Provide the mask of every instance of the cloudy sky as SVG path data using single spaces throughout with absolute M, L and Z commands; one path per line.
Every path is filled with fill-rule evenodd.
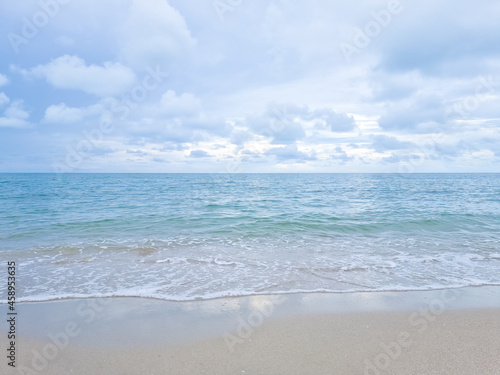
M 0 1 L 0 172 L 434 172 L 500 172 L 500 2 L 492 0 L 345 1 L 319 0 L 25 0 L 17 2 Z

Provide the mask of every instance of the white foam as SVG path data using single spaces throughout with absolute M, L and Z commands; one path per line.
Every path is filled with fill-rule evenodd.
M 304 239 L 296 242 L 279 238 L 230 240 L 222 239 L 210 241 L 196 240 L 196 245 L 189 246 L 186 238 L 135 242 L 105 242 L 88 246 L 77 244 L 68 245 L 68 250 L 61 251 L 61 247 L 46 249 L 38 254 L 33 251 L 24 254 L 19 263 L 22 270 L 22 280 L 18 291 L 19 301 L 34 301 L 66 298 L 117 297 L 144 297 L 178 301 L 184 301 L 232 296 L 308 292 L 338 293 L 395 290 L 421 290 L 484 285 L 495 285 L 499 284 L 500 254 L 490 242 L 478 242 L 472 247 L 458 247 L 464 239 L 440 234 L 440 238 L 403 238 L 395 233 L 373 241 L 361 236 L 336 237 L 312 241 Z M 436 240 L 440 246 L 436 249 Z

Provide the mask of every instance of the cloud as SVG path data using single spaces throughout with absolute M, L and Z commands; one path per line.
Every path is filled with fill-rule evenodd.
M 246 131 L 244 131 L 236 130 L 231 133 L 230 140 L 231 143 L 240 146 L 253 139 L 254 138 L 250 132 Z
M 109 108 L 115 101 L 104 99 L 98 103 L 87 107 L 70 107 L 64 102 L 56 105 L 52 105 L 46 108 L 44 116 L 42 120 L 43 123 L 61 124 L 78 124 L 83 122 L 86 120 L 98 117 L 109 115 Z
M 4 106 L 6 104 L 10 102 L 10 100 L 4 92 L 0 92 L 0 108 Z
M 189 157 L 194 158 L 203 158 L 210 157 L 210 156 L 206 151 L 200 150 L 192 150 L 190 153 Z
M 9 82 L 8 78 L 4 75 L 0 73 L 0 86 L 7 85 Z
M 119 57 L 132 66 L 142 70 L 148 65 L 159 64 L 163 67 L 170 66 L 175 62 L 179 63 L 191 53 L 196 45 L 196 41 L 191 35 L 182 15 L 165 0 L 132 0 L 128 10 L 128 14 L 120 29 L 119 43 L 120 47 Z
M 272 138 L 270 143 L 275 144 L 289 145 L 307 138 L 306 128 L 319 125 L 333 132 L 344 132 L 353 130 L 356 126 L 353 118 L 347 114 L 339 113 L 330 108 L 311 109 L 307 106 L 300 106 L 293 104 L 281 104 L 272 102 L 267 105 L 265 110 L 261 115 L 255 116 L 247 116 L 243 123 L 248 129 L 256 134 Z
M 228 138 L 233 130 L 233 126 L 227 122 L 221 117 L 205 112 L 199 99 L 194 95 L 190 93 L 185 93 L 178 95 L 174 90 L 169 90 L 163 94 L 159 100 L 140 107 L 133 111 L 128 119 L 121 121 L 122 126 L 121 128 L 132 136 L 140 136 L 156 142 L 160 141 L 167 142 L 187 143 L 205 141 L 212 141 L 218 137 Z
M 53 105 L 47 108 L 44 117 L 44 121 L 50 123 L 73 123 L 78 122 L 82 120 L 84 116 L 84 110 L 77 108 L 73 108 L 67 107 L 65 103 L 62 103 L 58 105 Z
M 440 131 L 444 122 L 445 114 L 442 98 L 429 94 L 423 95 L 412 97 L 405 101 L 396 103 L 392 102 L 387 108 L 385 112 L 378 121 L 379 126 L 384 130 L 397 131 L 402 131 L 418 133 L 427 132 L 431 133 Z
M 251 115 L 246 117 L 244 120 L 243 125 L 251 132 L 258 135 L 272 138 L 272 144 L 291 144 L 299 140 L 303 139 L 306 135 L 302 125 L 288 113 L 277 109 L 272 104 L 271 103 L 263 114 L 256 116 Z
M 378 152 L 383 152 L 389 150 L 394 150 L 407 149 L 416 145 L 412 144 L 414 143 L 401 141 L 395 137 L 384 135 L 371 135 L 370 137 L 372 141 L 371 148 Z
M 317 122 L 321 121 L 334 132 L 345 132 L 353 130 L 355 127 L 355 122 L 352 116 L 346 115 L 348 114 L 338 113 L 333 110 L 329 108 L 325 108 L 312 111 L 309 116 L 312 120 Z
M 278 128 L 273 134 L 272 144 L 291 144 L 296 142 L 305 138 L 306 134 L 303 127 L 299 122 L 295 121 L 288 121 L 283 124 L 283 128 Z M 264 131 L 263 135 L 266 135 Z
M 222 118 L 206 114 L 202 112 L 200 115 L 195 118 L 189 118 L 184 120 L 183 123 L 185 127 L 191 129 L 197 133 L 201 132 L 209 136 L 217 136 L 227 138 L 229 137 L 233 129 L 232 125 L 229 124 Z
M 55 39 L 55 42 L 62 45 L 66 47 L 72 46 L 76 43 L 75 42 L 73 39 L 66 36 L 60 36 Z
M 27 121 L 30 115 L 28 111 L 25 110 L 22 100 L 14 100 L 11 104 L 4 112 L 0 119 L 0 128 L 4 127 L 17 128 L 24 128 L 30 126 L 30 123 Z
M 372 89 L 372 96 L 375 101 L 400 101 L 409 97 L 417 91 L 422 79 L 421 75 L 414 71 L 407 73 L 395 73 L 389 74 L 378 71 L 373 73 L 370 77 L 370 82 Z
M 313 161 L 318 159 L 313 155 L 309 155 L 305 153 L 298 150 L 298 146 L 296 144 L 293 144 L 282 147 L 269 149 L 265 154 L 270 156 L 274 156 L 280 161 L 294 160 L 294 161 L 298 162 Z
M 336 160 L 341 162 L 341 164 L 344 164 L 355 159 L 354 156 L 351 156 L 346 153 L 340 146 L 337 146 L 334 150 L 334 152 L 330 154 L 330 159 Z
M 331 108 L 325 108 L 311 109 L 306 105 L 300 106 L 293 104 L 284 104 L 270 103 L 266 109 L 265 116 L 272 121 L 282 123 L 286 125 L 288 122 L 296 120 L 300 122 L 311 122 L 316 123 L 320 122 L 334 132 L 343 132 L 353 130 L 355 127 L 355 122 L 352 116 L 342 113 L 338 113 Z
M 45 78 L 47 82 L 59 89 L 73 89 L 78 90 L 101 97 L 112 96 L 122 93 L 131 86 L 135 81 L 135 75 L 131 70 L 120 63 L 105 62 L 102 66 L 96 65 L 86 65 L 84 60 L 76 56 L 64 55 L 53 60 L 49 63 L 45 65 L 39 65 L 28 71 L 21 71 L 28 77 Z
M 500 24 L 495 20 L 500 11 L 499 3 L 488 1 L 482 7 L 473 7 L 466 1 L 456 1 L 448 0 L 437 2 L 429 0 L 425 0 L 406 5 L 401 15 L 402 21 L 394 25 L 394 32 L 388 34 L 380 41 L 380 51 L 382 55 L 380 67 L 387 71 L 407 71 L 418 70 L 426 74 L 446 76 L 462 76 L 474 75 L 477 70 L 482 68 L 486 59 L 496 58 L 500 57 L 500 47 L 496 37 L 500 32 Z M 443 13 L 448 16 L 442 18 Z
M 52 163 L 54 151 L 63 155 L 73 140 L 83 139 L 82 131 L 95 129 L 103 115 L 113 119 L 114 130 L 105 135 L 103 143 L 115 151 L 111 154 L 86 154 L 88 170 L 163 170 L 153 158 L 169 160 L 168 171 L 182 171 L 215 170 L 222 160 L 242 160 L 244 170 L 282 171 L 285 163 L 294 171 L 335 172 L 396 172 L 393 162 L 411 162 L 421 154 L 425 163 L 418 164 L 418 171 L 458 170 L 499 172 L 500 150 L 498 137 L 500 86 L 500 46 L 495 39 L 500 32 L 500 2 L 486 0 L 479 6 L 465 0 L 404 2 L 402 12 L 396 15 L 347 63 L 340 47 L 342 42 L 353 43 L 357 30 L 364 30 L 387 5 L 387 1 L 373 0 L 362 2 L 319 1 L 310 3 L 281 0 L 234 1 L 221 22 L 211 2 L 176 0 L 87 0 L 83 2 L 70 2 L 27 44 L 20 61 L 6 37 L 0 44 L 3 65 L 0 74 L 0 138 L 10 145 L 0 151 L 0 159 L 9 161 L 9 171 L 19 164 L 34 171 Z M 31 19 L 42 3 L 0 5 L 0 23 L 7 30 L 22 35 L 22 18 Z M 151 81 L 146 95 L 135 101 L 133 86 L 139 87 L 149 68 L 161 70 L 163 80 Z M 23 154 L 33 155 L 33 169 L 21 158 Z M 2 69 L 22 61 L 22 69 L 15 66 L 9 72 Z
M 144 157 L 149 155 L 149 153 L 139 150 L 127 150 L 126 152 L 127 154 L 131 154 L 135 155 L 139 157 Z
M 172 90 L 168 90 L 167 92 L 162 95 L 160 102 L 160 113 L 165 115 L 172 116 L 190 116 L 198 114 L 201 110 L 201 104 L 199 99 L 194 95 L 190 93 L 184 93 L 179 96 L 177 96 L 176 92 Z
M 409 162 L 413 160 L 417 160 L 421 159 L 417 156 L 405 155 L 398 154 L 396 153 L 392 153 L 391 155 L 382 159 L 383 161 L 387 163 L 394 164 L 405 162 Z

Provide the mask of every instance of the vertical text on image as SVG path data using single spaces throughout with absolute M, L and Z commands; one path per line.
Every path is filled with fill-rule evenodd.
M 8 346 L 7 351 L 8 366 L 16 367 L 16 320 L 17 316 L 16 305 L 16 265 L 15 261 L 9 261 L 7 264 L 7 300 L 8 302 L 7 319 L 8 326 L 7 341 Z

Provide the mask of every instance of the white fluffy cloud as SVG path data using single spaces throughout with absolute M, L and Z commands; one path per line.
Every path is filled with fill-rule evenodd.
M 23 128 L 29 126 L 29 122 L 27 121 L 30 115 L 28 111 L 24 107 L 22 100 L 15 100 L 9 105 L 0 118 L 0 127 Z
M 169 90 L 162 95 L 160 102 L 160 113 L 165 114 L 171 116 L 180 116 L 185 115 L 190 116 L 194 114 L 199 113 L 201 109 L 201 105 L 200 101 L 196 96 L 191 93 L 184 93 L 178 96 L 174 90 Z
M 68 123 L 80 121 L 83 119 L 83 110 L 76 108 L 68 108 L 64 103 L 59 105 L 53 105 L 47 108 L 44 119 L 46 122 L 53 123 Z
M 355 122 L 352 117 L 344 113 L 338 113 L 334 110 L 330 108 L 325 108 L 311 109 L 306 105 L 299 106 L 291 103 L 283 104 L 273 102 L 268 104 L 264 112 L 259 116 L 251 115 L 247 116 L 243 122 L 243 124 L 248 130 L 254 134 L 272 138 L 272 144 L 290 145 L 298 141 L 306 139 L 308 131 L 317 128 L 331 132 L 347 132 L 352 131 L 355 127 Z M 245 135 L 239 131 L 233 134 L 236 143 L 240 143 Z
M 93 64 L 87 65 L 84 60 L 76 56 L 64 55 L 53 60 L 49 63 L 44 65 L 39 65 L 28 71 L 24 71 L 25 75 L 29 77 L 45 78 L 47 82 L 57 88 L 81 90 L 87 93 L 101 97 L 112 96 L 122 93 L 132 85 L 135 81 L 135 76 L 133 71 L 120 63 L 105 62 L 102 66 Z
M 9 82 L 8 78 L 4 75 L 0 73 L 0 86 L 2 86 L 8 84 Z
M 415 145 L 410 142 L 401 141 L 395 137 L 388 136 L 380 134 L 380 135 L 371 136 L 372 142 L 372 147 L 375 151 L 379 152 L 383 152 L 389 150 L 398 150 L 410 148 Z
M 0 108 L 6 104 L 10 102 L 10 100 L 7 95 L 3 92 L 0 92 Z
M 313 155 L 309 155 L 303 152 L 299 151 L 298 146 L 293 144 L 282 147 L 274 148 L 269 150 L 264 154 L 274 156 L 281 162 L 282 161 L 292 160 L 296 162 L 302 163 L 305 161 L 313 161 L 318 159 Z
M 500 84 L 500 46 L 495 39 L 499 32 L 500 2 L 486 1 L 479 7 L 465 0 L 426 0 L 402 2 L 402 11 L 382 19 L 388 7 L 388 0 L 368 0 L 361 2 L 317 1 L 308 3 L 285 0 L 224 1 L 229 7 L 221 20 L 211 1 L 187 0 L 88 0 L 68 2 L 46 27 L 22 45 L 21 54 L 16 55 L 6 39 L 0 41 L 0 72 L 7 72 L 9 64 L 22 64 L 23 69 L 14 67 L 7 76 L 0 73 L 0 123 L 6 136 L 20 134 L 15 149 L 26 149 L 27 127 L 54 143 L 38 149 L 41 159 L 51 159 L 44 149 L 59 148 L 64 153 L 71 139 L 79 139 L 83 130 L 93 129 L 103 117 L 114 119 L 115 130 L 103 137 L 107 152 L 99 156 L 102 168 L 110 170 L 122 159 L 122 170 L 138 170 L 154 160 L 173 160 L 178 172 L 239 159 L 243 171 L 255 171 L 398 172 L 398 163 L 410 163 L 420 172 L 473 167 L 474 171 L 498 171 L 500 159 L 498 143 Z M 22 16 L 30 20 L 41 4 L 35 0 L 0 6 L 0 26 L 7 32 L 22 33 Z M 348 63 L 342 52 L 341 43 L 354 43 L 359 42 Z M 362 41 L 358 32 L 372 28 Z M 96 165 L 89 152 L 89 172 Z M 152 80 L 146 76 L 152 71 L 159 71 Z M 374 22 L 383 22 L 378 33 Z M 9 152 L 0 150 L 0 158 Z
M 184 19 L 181 14 L 164 0 L 132 0 L 131 4 L 127 11 L 127 16 L 119 30 L 120 58 L 139 70 L 144 70 L 148 65 L 159 64 L 163 67 L 171 66 L 174 61 L 183 60 L 187 54 L 191 54 L 197 42 L 191 35 Z

